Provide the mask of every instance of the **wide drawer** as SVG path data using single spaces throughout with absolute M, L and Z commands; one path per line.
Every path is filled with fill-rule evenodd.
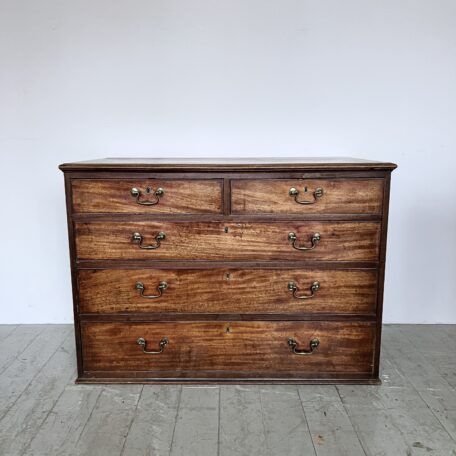
M 378 261 L 380 230 L 380 222 L 302 222 L 295 221 L 263 223 L 181 222 L 163 222 L 75 222 L 76 252 L 78 259 L 87 259 L 196 260 L 303 260 Z
M 381 214 L 383 201 L 383 179 L 292 179 L 254 179 L 252 180 L 232 180 L 231 185 L 231 212 L 237 214 L 249 213 L 296 214 Z
M 216 213 L 222 212 L 222 181 L 214 179 L 198 180 L 163 180 L 159 179 L 133 180 L 111 179 L 107 180 L 95 179 L 74 179 L 72 185 L 72 192 L 73 212 L 78 213 L 130 213 L 153 214 Z
M 304 314 L 375 314 L 377 291 L 377 270 L 277 269 L 241 269 L 217 268 L 208 270 L 152 269 L 129 270 L 115 269 L 93 270 L 78 270 L 79 303 L 80 313 L 230 313 L 243 314 L 262 313 L 283 314 L 287 313 Z
M 356 374 L 368 374 L 372 373 L 375 338 L 375 324 L 367 322 L 267 322 L 263 321 L 243 322 L 216 322 L 110 323 L 83 322 L 82 329 L 84 371 L 130 372 L 133 377 L 135 372 L 146 371 L 152 377 L 180 377 L 247 376 L 263 377 L 286 376 L 310 377 L 341 373 Z

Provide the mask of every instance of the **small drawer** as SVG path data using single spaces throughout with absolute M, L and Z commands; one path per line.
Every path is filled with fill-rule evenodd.
M 212 321 L 208 322 L 162 322 L 156 323 L 82 322 L 83 362 L 85 372 L 116 376 L 119 371 L 128 372 L 129 377 L 176 378 L 252 377 L 261 378 L 275 377 L 324 378 L 336 374 L 369 376 L 372 372 L 375 337 L 375 322 L 298 322 L 282 321 L 278 322 L 256 321 L 249 322 L 229 321 Z
M 285 269 L 239 269 L 217 268 L 188 270 L 176 269 L 128 269 L 78 270 L 79 300 L 80 313 L 149 313 L 276 314 L 342 314 L 374 315 L 376 310 L 377 286 L 377 270 Z
M 231 185 L 231 211 L 235 214 L 243 214 L 247 213 L 254 214 L 262 213 L 279 214 L 381 214 L 383 201 L 383 179 L 256 179 L 251 180 L 232 180 Z
M 181 214 L 190 213 L 201 214 L 222 212 L 222 200 L 223 189 L 222 181 L 217 179 L 197 180 L 162 180 L 158 179 L 134 180 L 112 179 L 107 180 L 93 179 L 73 179 L 72 184 L 72 190 L 73 212 L 78 213 L 128 213 L 151 214 Z
M 227 261 L 244 260 L 277 260 L 378 261 L 380 233 L 380 222 L 331 222 L 303 221 L 239 223 L 231 222 L 176 222 L 162 221 L 158 222 L 75 222 L 76 253 L 79 260 L 93 259 L 189 260 Z

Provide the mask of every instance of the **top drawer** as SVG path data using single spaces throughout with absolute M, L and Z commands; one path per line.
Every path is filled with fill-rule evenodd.
M 97 179 L 74 179 L 72 183 L 72 192 L 73 212 L 78 213 L 128 213 L 151 214 L 182 214 L 187 213 L 206 214 L 222 212 L 222 181 L 216 179 L 194 180 L 172 180 L 150 179 L 137 180 Z
M 251 213 L 292 214 L 381 214 L 383 199 L 383 179 L 256 179 L 251 180 L 232 180 L 231 185 L 231 212 L 235 214 Z

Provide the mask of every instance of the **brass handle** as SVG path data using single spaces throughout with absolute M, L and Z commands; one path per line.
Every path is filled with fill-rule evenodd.
M 297 236 L 295 232 L 290 232 L 288 235 L 288 239 L 292 244 L 293 248 L 294 248 L 298 250 L 313 250 L 321 239 L 321 235 L 318 233 L 314 233 L 311 237 L 311 245 L 310 247 L 306 247 L 304 246 L 300 247 L 296 245 L 297 240 Z
M 156 288 L 159 294 L 155 295 L 146 295 L 144 294 L 145 288 L 144 284 L 141 282 L 136 282 L 135 287 L 140 293 L 141 297 L 149 299 L 153 299 L 158 298 L 162 296 L 164 290 L 166 290 L 168 286 L 167 282 L 163 281 L 162 280 Z
M 292 338 L 288 338 L 287 341 L 288 345 L 292 348 L 292 352 L 297 355 L 308 355 L 312 354 L 316 350 L 320 343 L 319 339 L 315 338 L 311 339 L 310 343 L 309 344 L 310 349 L 309 350 L 303 349 L 297 349 L 298 343 L 296 340 Z
M 164 338 L 160 340 L 159 345 L 159 351 L 148 351 L 146 348 L 147 341 L 143 338 L 138 338 L 136 342 L 136 343 L 142 347 L 142 351 L 146 354 L 159 354 L 163 352 L 166 346 L 169 342 L 167 338 Z
M 289 196 L 293 197 L 294 195 L 294 199 L 298 204 L 307 205 L 313 204 L 317 202 L 317 199 L 322 197 L 323 195 L 323 188 L 319 187 L 317 187 L 313 193 L 312 192 L 314 200 L 298 200 L 297 198 L 299 194 L 299 191 L 295 188 L 293 187 L 289 189 Z M 303 193 L 307 193 L 307 187 L 306 186 Z
M 145 200 L 141 201 L 140 199 L 141 195 L 141 191 L 137 188 L 133 187 L 130 192 L 132 196 L 136 199 L 136 203 L 142 205 L 150 206 L 155 205 L 159 203 L 161 197 L 163 197 L 165 193 L 164 189 L 160 187 L 156 190 L 154 191 L 149 187 L 146 188 L 145 193 L 147 195 L 152 195 L 156 198 L 152 200 Z
M 149 250 L 151 250 L 159 248 L 161 244 L 161 241 L 165 239 L 166 238 L 166 234 L 164 232 L 160 232 L 154 237 L 156 241 L 156 245 L 146 245 L 148 246 L 143 245 L 143 236 L 138 232 L 136 232 L 132 234 L 132 241 L 136 243 L 138 243 L 139 248 Z
M 313 298 L 320 288 L 320 284 L 318 281 L 314 281 L 311 285 L 310 288 L 311 294 L 309 295 L 303 295 L 299 296 L 297 293 L 299 292 L 299 288 L 297 284 L 294 282 L 289 282 L 288 285 L 288 290 L 293 293 L 293 297 L 297 299 L 308 299 Z

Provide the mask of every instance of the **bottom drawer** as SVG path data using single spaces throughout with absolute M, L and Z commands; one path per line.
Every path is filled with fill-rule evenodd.
M 373 370 L 376 324 L 372 322 L 277 321 L 227 322 L 218 321 L 194 322 L 167 322 L 148 323 L 104 322 L 83 322 L 81 327 L 84 377 L 139 379 L 220 379 L 335 378 L 370 378 Z

